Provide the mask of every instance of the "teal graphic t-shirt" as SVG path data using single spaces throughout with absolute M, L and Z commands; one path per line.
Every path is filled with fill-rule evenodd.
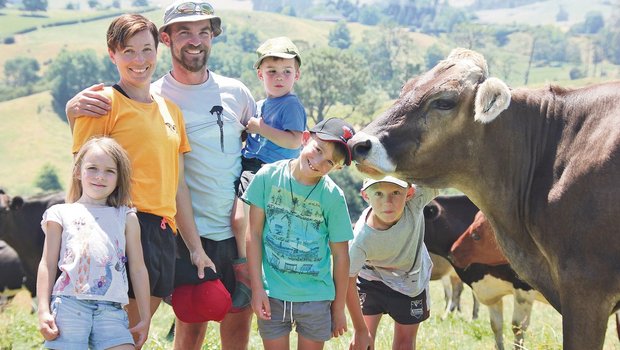
M 353 238 L 351 224 L 345 198 L 343 192 L 328 176 L 324 176 L 317 184 L 308 186 L 299 183 L 290 175 L 289 160 L 284 160 L 271 164 L 266 164 L 257 173 L 244 195 L 243 200 L 264 210 L 265 218 L 262 241 L 263 267 L 263 283 L 268 296 L 282 300 L 297 302 L 331 300 L 335 298 L 335 289 L 332 272 L 331 253 L 329 242 L 343 242 Z

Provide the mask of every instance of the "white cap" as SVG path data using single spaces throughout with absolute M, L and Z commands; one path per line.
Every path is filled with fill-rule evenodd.
M 367 189 L 369 187 L 377 183 L 384 182 L 391 183 L 406 189 L 410 187 L 409 183 L 403 180 L 390 176 L 385 176 L 384 178 L 380 179 L 374 179 L 368 178 L 364 180 L 363 185 L 361 189 L 363 191 Z

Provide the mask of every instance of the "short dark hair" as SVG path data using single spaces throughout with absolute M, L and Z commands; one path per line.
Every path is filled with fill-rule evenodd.
M 346 156 L 348 152 L 348 151 L 344 145 L 340 143 L 336 142 L 326 141 L 317 136 L 315 132 L 310 132 L 311 136 L 318 142 L 321 142 L 325 144 L 333 144 L 334 146 L 333 157 L 335 162 L 344 164 L 345 165 L 346 160 Z
M 144 30 L 148 30 L 154 38 L 155 46 L 156 50 L 159 42 L 158 36 L 159 36 L 158 30 L 154 23 L 149 20 L 145 17 L 139 14 L 124 14 L 114 19 L 109 26 L 107 33 L 107 45 L 110 50 L 114 52 L 118 49 L 125 48 L 128 40 L 138 33 Z

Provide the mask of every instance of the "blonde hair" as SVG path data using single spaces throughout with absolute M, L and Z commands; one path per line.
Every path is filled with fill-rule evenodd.
M 69 204 L 75 202 L 82 196 L 83 190 L 82 183 L 79 177 L 84 157 L 92 148 L 97 147 L 113 159 L 117 167 L 117 185 L 113 192 L 107 198 L 106 203 L 108 206 L 119 207 L 122 205 L 131 206 L 131 199 L 130 195 L 131 183 L 131 164 L 128 155 L 121 145 L 113 139 L 108 137 L 93 137 L 83 145 L 75 156 L 71 183 L 66 200 Z

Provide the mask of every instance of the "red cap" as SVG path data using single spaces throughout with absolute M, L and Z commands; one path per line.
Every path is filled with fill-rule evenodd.
M 172 295 L 172 305 L 175 315 L 182 321 L 188 323 L 200 323 L 210 321 L 221 321 L 230 310 L 232 303 L 230 295 L 220 280 L 211 280 L 195 285 L 184 285 L 176 287 Z

